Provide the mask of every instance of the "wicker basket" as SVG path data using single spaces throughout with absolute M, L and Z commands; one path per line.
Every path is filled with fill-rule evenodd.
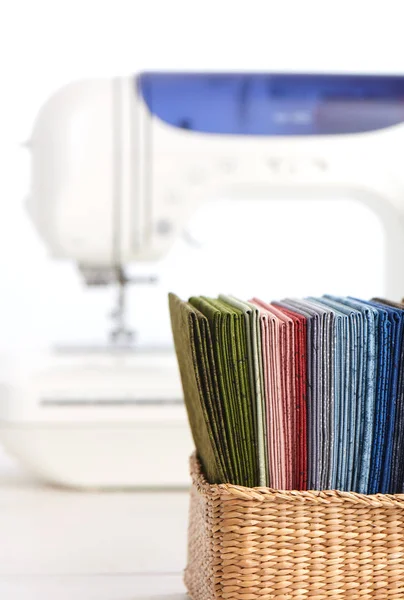
M 266 488 L 247 488 L 228 484 L 208 485 L 201 472 L 198 461 L 193 456 L 191 463 L 193 482 L 191 498 L 188 551 L 188 564 L 185 574 L 185 582 L 192 600 L 295 600 L 325 600 L 330 598 L 368 600 L 373 599 L 404 600 L 404 495 L 377 495 L 369 496 L 353 493 L 331 491 L 321 492 L 281 492 Z

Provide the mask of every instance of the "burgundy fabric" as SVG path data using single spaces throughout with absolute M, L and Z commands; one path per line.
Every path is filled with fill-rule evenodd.
M 295 333 L 294 338 L 294 346 L 295 380 L 296 384 L 295 395 L 296 409 L 293 413 L 295 418 L 292 428 L 294 436 L 296 452 L 293 472 L 293 488 L 302 491 L 307 489 L 307 400 L 306 396 L 307 382 L 307 358 L 306 354 L 307 334 L 307 321 L 305 317 L 288 309 L 276 305 L 276 307 L 293 320 Z

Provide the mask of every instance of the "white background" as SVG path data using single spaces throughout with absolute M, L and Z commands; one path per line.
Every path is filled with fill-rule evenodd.
M 23 202 L 29 187 L 29 153 L 19 145 L 29 137 L 32 123 L 39 108 L 56 89 L 75 79 L 98 76 L 125 75 L 144 69 L 333 71 L 352 72 L 404 72 L 403 34 L 400 2 L 293 2 L 208 0 L 203 2 L 141 0 L 123 1 L 21 1 L 1 2 L 0 35 L 1 94 L 0 102 L 0 269 L 2 292 L 0 302 L 0 347 L 37 347 L 55 341 L 104 339 L 112 297 L 110 291 L 84 290 L 74 266 L 68 262 L 53 263 L 24 213 Z M 315 211 L 309 230 L 307 253 L 314 263 L 317 255 L 319 273 L 303 278 L 301 268 L 296 272 L 301 275 L 292 281 L 288 274 L 295 258 L 292 246 L 284 246 L 282 275 L 271 254 L 285 238 L 283 229 L 268 227 L 268 245 L 258 244 L 256 235 L 250 250 L 257 263 L 256 271 L 248 271 L 249 263 L 238 247 L 238 261 L 244 272 L 242 280 L 225 276 L 218 268 L 207 276 L 208 255 L 218 240 L 213 236 L 207 253 L 195 253 L 179 242 L 177 252 L 150 270 L 161 277 L 161 287 L 138 289 L 131 294 L 133 319 L 147 306 L 166 311 L 165 293 L 170 288 L 183 294 L 226 291 L 248 295 L 257 291 L 258 270 L 271 273 L 263 293 L 266 300 L 286 294 L 355 293 L 365 296 L 381 292 L 383 241 L 380 225 L 372 214 L 363 214 L 357 205 L 341 205 Z M 317 244 L 323 249 L 328 240 L 331 262 L 345 264 L 353 253 L 355 232 L 361 240 L 374 238 L 360 279 L 351 272 L 343 276 L 327 271 L 324 251 L 316 252 Z M 140 340 L 164 342 L 170 338 L 166 312 L 161 319 L 150 310 L 141 327 Z M 203 278 L 196 267 L 184 286 L 184 277 L 176 277 L 182 260 L 184 269 L 191 259 L 205 266 Z M 267 202 L 260 226 L 274 214 L 283 215 L 290 209 Z M 303 205 L 296 205 L 290 238 L 303 217 Z M 337 227 L 350 217 L 349 231 L 341 245 Z M 322 226 L 332 213 L 334 229 L 329 232 Z M 199 230 L 210 217 L 205 213 L 198 222 Z M 367 225 L 365 229 L 357 230 L 362 218 Z M 233 223 L 241 225 L 244 218 L 241 214 Z M 317 230 L 319 240 L 312 235 Z

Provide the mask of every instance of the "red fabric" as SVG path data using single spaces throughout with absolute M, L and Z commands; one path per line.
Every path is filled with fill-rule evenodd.
M 276 308 L 293 320 L 295 333 L 294 338 L 295 378 L 295 400 L 296 404 L 294 413 L 293 426 L 293 433 L 295 441 L 296 453 L 293 462 L 293 488 L 300 491 L 307 490 L 307 396 L 306 392 L 307 386 L 307 357 L 306 353 L 307 331 L 307 319 L 301 315 L 276 304 Z

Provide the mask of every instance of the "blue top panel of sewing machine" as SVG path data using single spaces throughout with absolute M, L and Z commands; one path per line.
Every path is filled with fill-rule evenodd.
M 286 136 L 291 135 L 325 135 L 357 133 L 381 129 L 404 122 L 404 77 L 396 76 L 276 74 L 218 73 L 155 73 L 142 73 L 136 77 L 138 90 L 151 112 L 163 121 L 175 127 L 193 131 L 215 134 Z

